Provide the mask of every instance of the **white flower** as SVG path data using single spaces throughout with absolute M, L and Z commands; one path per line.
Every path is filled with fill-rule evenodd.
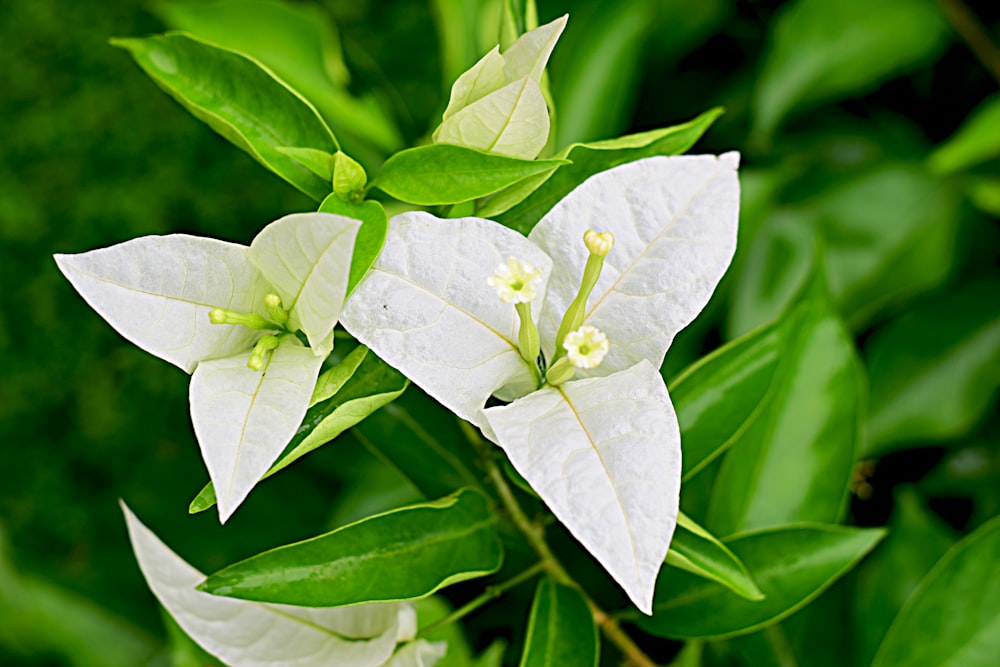
M 359 221 L 324 213 L 289 215 L 266 226 L 249 247 L 182 234 L 140 237 L 111 247 L 74 255 L 55 255 L 59 268 L 86 301 L 123 336 L 141 348 L 192 374 L 190 393 L 192 422 L 217 496 L 221 521 L 226 521 L 283 450 L 296 431 L 306 412 L 321 364 L 332 348 L 333 330 L 343 305 Z M 292 334 L 302 330 L 311 345 L 307 348 Z
M 456 414 L 476 424 L 507 453 L 510 460 L 560 520 L 620 584 L 640 610 L 650 613 L 655 579 L 665 557 L 676 521 L 680 482 L 680 433 L 659 367 L 674 336 L 701 311 L 728 266 L 735 248 L 739 198 L 736 153 L 720 156 L 655 157 L 626 164 L 591 177 L 549 211 L 527 238 L 493 221 L 471 218 L 443 221 L 421 212 L 404 213 L 390 220 L 385 249 L 345 307 L 341 322 L 352 334 Z M 539 389 L 537 370 L 518 348 L 519 319 L 513 307 L 497 299 L 484 284 L 490 268 L 513 256 L 543 271 L 535 290 L 542 305 L 531 312 L 545 359 L 554 360 L 560 321 L 577 294 L 591 252 L 579 241 L 590 228 L 607 229 L 615 241 L 589 299 L 581 324 L 600 329 L 614 342 L 598 367 L 575 369 L 579 379 Z M 484 410 L 491 394 L 511 404 Z M 604 249 L 611 238 L 590 238 Z
M 514 304 L 531 302 L 537 297 L 538 289 L 541 282 L 542 271 L 530 264 L 510 256 L 507 261 L 498 265 L 493 275 L 487 277 L 487 283 L 495 289 L 502 302 Z
M 610 349 L 610 343 L 608 337 L 594 326 L 590 325 L 583 325 L 579 328 L 567 334 L 563 342 L 563 346 L 571 363 L 577 368 L 584 369 L 593 369 L 598 367 Z

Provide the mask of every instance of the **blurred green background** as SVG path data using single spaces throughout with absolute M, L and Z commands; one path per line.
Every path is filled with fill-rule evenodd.
M 663 371 L 668 377 L 722 342 L 777 317 L 803 286 L 819 247 L 835 303 L 853 331 L 870 377 L 870 409 L 850 520 L 898 529 L 856 576 L 815 603 L 833 615 L 846 595 L 865 618 L 891 619 L 902 598 L 950 543 L 1000 511 L 1000 421 L 996 412 L 1000 357 L 1000 94 L 1000 56 L 989 48 L 1000 40 L 1000 4 L 921 0 L 794 0 L 790 2 L 647 0 L 538 2 L 542 22 L 569 11 L 572 19 L 549 67 L 558 110 L 556 146 L 674 124 L 719 104 L 727 110 L 694 152 L 744 152 L 740 251 L 708 311 L 678 339 Z M 108 38 L 161 32 L 165 25 L 147 3 L 36 0 L 5 3 L 0 29 L 0 285 L 0 472 L 0 665 L 134 665 L 139 656 L 162 660 L 162 621 L 134 563 L 116 500 L 121 497 L 180 554 L 207 570 L 278 544 L 310 536 L 348 516 L 358 475 L 394 475 L 363 450 L 327 447 L 261 486 L 223 531 L 211 513 L 188 517 L 187 504 L 207 480 L 187 418 L 187 377 L 120 339 L 60 278 L 50 254 L 90 250 L 144 234 L 188 232 L 246 243 L 266 223 L 288 212 L 311 210 L 314 204 L 193 119 L 157 88 Z M 445 30 L 445 50 L 438 45 L 443 15 L 468 15 L 483 0 L 317 1 L 339 29 L 352 96 L 370 96 L 409 146 L 425 137 L 440 116 L 451 79 L 490 46 L 490 30 L 479 24 Z M 880 566 L 905 573 L 881 617 L 870 599 Z M 376 166 L 385 149 L 359 144 L 357 151 Z

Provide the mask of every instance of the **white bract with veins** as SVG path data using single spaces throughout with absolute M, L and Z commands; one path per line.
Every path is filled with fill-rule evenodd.
M 233 667 L 373 667 L 421 664 L 430 667 L 443 652 L 442 645 L 413 640 L 417 629 L 416 615 L 412 606 L 406 603 L 370 604 L 339 608 L 312 608 L 254 602 L 216 596 L 196 590 L 196 586 L 205 580 L 204 575 L 177 556 L 165 545 L 123 504 L 131 542 L 144 577 L 156 597 L 187 635 L 209 653 Z M 424 661 L 417 664 L 408 658 L 417 653 Z M 394 655 L 399 642 L 412 642 L 405 645 Z
M 190 396 L 192 420 L 204 460 L 215 489 L 221 521 L 227 520 L 288 444 L 306 413 L 321 365 L 332 348 L 334 328 L 343 305 L 356 235 L 361 222 L 344 217 L 324 213 L 292 214 L 267 225 L 249 246 L 185 235 L 149 236 L 77 255 L 55 255 L 58 266 L 84 299 L 127 340 L 192 374 Z M 303 346 L 293 332 L 305 333 L 310 347 Z
M 497 223 L 477 218 L 441 220 L 422 212 L 405 213 L 391 219 L 384 250 L 345 308 L 341 320 L 352 334 L 456 414 L 472 422 L 505 450 L 511 462 L 561 521 L 619 583 L 639 609 L 650 614 L 655 578 L 665 557 L 676 521 L 680 480 L 680 433 L 659 367 L 675 335 L 703 309 L 731 260 L 736 242 L 739 195 L 736 153 L 719 156 L 654 157 L 623 165 L 590 178 L 549 211 L 527 238 Z M 523 265 L 532 268 L 531 300 L 507 298 L 514 287 Z M 484 410 L 490 395 L 511 403 Z M 534 363 L 539 349 L 547 363 L 547 372 Z
M 534 159 L 546 144 L 550 128 L 549 114 L 540 84 L 549 57 L 569 18 L 564 16 L 524 34 L 501 54 L 496 46 L 456 80 L 452 88 L 449 103 L 443 115 L 443 121 L 433 134 L 434 143 L 454 144 L 517 158 Z

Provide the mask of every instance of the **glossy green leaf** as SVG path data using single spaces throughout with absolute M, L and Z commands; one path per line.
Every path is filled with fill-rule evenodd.
M 315 607 L 333 607 L 369 602 L 417 599 L 448 585 L 496 572 L 502 561 L 502 549 L 494 526 L 495 520 L 485 496 L 475 490 L 468 489 L 436 501 L 411 506 L 374 516 L 317 537 L 268 551 L 220 570 L 209 577 L 199 588 L 205 592 L 241 599 Z
M 873 335 L 867 349 L 872 395 L 866 454 L 883 453 L 902 446 L 948 440 L 967 433 L 995 404 L 994 400 L 1000 380 L 1000 281 L 994 278 L 970 283 L 958 290 L 926 302 L 895 320 Z
M 705 133 L 722 111 L 717 107 L 684 124 L 608 140 L 568 146 L 555 155 L 555 159 L 567 159 L 572 163 L 517 184 L 496 194 L 477 214 L 495 219 L 507 226 L 527 234 L 546 212 L 590 176 L 613 167 L 645 157 L 661 155 L 668 156 L 684 153 Z
M 408 383 L 405 377 L 386 364 L 372 352 L 361 346 L 352 352 L 344 361 L 344 370 L 332 369 L 334 374 L 323 380 L 322 391 L 331 395 L 311 405 L 297 431 L 276 461 L 261 479 L 265 479 L 290 465 L 303 456 L 325 444 L 402 394 Z M 217 502 L 211 481 L 190 504 L 189 511 L 195 513 L 208 509 Z
M 586 600 L 579 590 L 558 583 L 547 577 L 539 582 L 529 617 L 524 649 L 519 666 L 524 667 L 548 667 L 552 665 L 562 665 L 578 667 L 597 667 L 599 655 L 599 639 L 596 626 Z
M 714 533 L 723 536 L 756 528 L 806 521 L 836 522 L 841 515 L 859 443 L 859 423 L 863 414 L 863 377 L 851 338 L 830 305 L 821 284 L 816 280 L 802 303 L 785 316 L 778 326 L 780 356 L 766 402 L 752 421 L 737 435 L 725 458 L 714 488 L 707 526 Z
M 970 168 L 987 161 L 1000 157 L 1000 95 L 994 95 L 977 106 L 953 136 L 938 146 L 928 159 L 928 165 L 935 173 L 948 174 Z
M 376 185 L 388 194 L 402 201 L 422 205 L 452 204 L 486 196 L 527 178 L 569 163 L 565 160 L 526 160 L 483 152 L 457 145 L 435 144 L 405 150 L 394 155 L 384 164 Z
M 182 30 L 221 47 L 246 54 L 262 63 L 313 103 L 338 133 L 356 136 L 386 152 L 397 149 L 402 143 L 399 132 L 385 112 L 371 100 L 358 100 L 345 89 L 350 77 L 343 60 L 338 34 L 326 11 L 312 4 L 281 2 L 269 0 L 220 0 L 215 2 L 168 1 L 157 5 L 157 11 L 171 27 Z
M 667 564 L 724 585 L 740 596 L 749 600 L 762 600 L 763 595 L 747 571 L 745 566 L 723 543 L 681 512 L 678 517 L 677 528 L 674 533 L 666 560 Z
M 873 662 L 871 667 L 992 667 L 1000 653 L 1000 516 L 977 529 L 949 551 L 922 581 L 892 625 Z
M 855 656 L 853 664 L 870 665 L 873 657 L 898 612 L 930 569 L 956 541 L 953 531 L 929 510 L 912 487 L 901 487 L 895 497 L 895 507 L 888 526 L 888 537 L 878 550 L 858 568 L 851 596 Z
M 322 180 L 293 158 L 278 150 L 279 146 L 317 149 L 332 153 L 339 149 L 336 140 L 311 104 L 249 57 L 219 48 L 178 32 L 146 38 L 115 39 L 112 43 L 128 50 L 136 61 L 158 85 L 197 117 L 273 172 L 317 201 L 322 200 L 331 190 L 331 184 Z
M 910 69 L 939 52 L 948 37 L 947 25 L 934 3 L 909 0 L 881 0 L 875 3 L 864 0 L 798 0 L 785 5 L 773 25 L 769 49 L 753 100 L 754 132 L 767 138 L 782 120 L 794 110 L 815 105 L 822 101 L 846 97 L 873 87 L 882 81 Z
M 687 481 L 727 450 L 737 436 L 756 415 L 768 392 L 778 363 L 780 336 L 777 325 L 770 325 L 756 330 L 721 347 L 690 366 L 670 383 L 670 395 L 677 414 L 682 436 L 683 460 L 682 465 L 683 481 Z
M 378 201 L 368 200 L 356 203 L 344 200 L 332 193 L 325 198 L 319 208 L 320 212 L 337 214 L 359 220 L 363 223 L 356 237 L 347 290 L 348 297 L 376 259 L 384 244 L 388 225 L 387 213 Z
M 659 577 L 653 617 L 639 617 L 637 622 L 642 629 L 658 636 L 681 639 L 719 638 L 747 633 L 777 622 L 805 605 L 851 568 L 884 536 L 884 530 L 851 528 L 831 525 L 803 524 L 759 530 L 733 537 L 725 543 L 746 566 L 766 598 L 756 602 L 744 599 L 721 585 L 673 568 L 664 568 Z

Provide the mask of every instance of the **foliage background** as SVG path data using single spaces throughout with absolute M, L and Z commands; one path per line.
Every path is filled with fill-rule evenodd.
M 935 3 L 912 0 L 843 3 L 649 0 L 603 2 L 538 2 L 542 21 L 568 11 L 572 20 L 549 69 L 560 111 L 558 146 L 681 122 L 716 104 L 728 109 L 694 152 L 744 151 L 744 208 L 739 256 L 719 296 L 668 356 L 667 377 L 729 338 L 778 315 L 811 264 L 814 228 L 823 230 L 830 281 L 871 375 L 869 448 L 849 522 L 902 527 L 890 561 L 915 582 L 953 540 L 1000 512 L 1000 456 L 996 393 L 1000 367 L 1000 279 L 996 267 L 1000 200 L 1000 121 L 974 139 L 987 158 L 946 171 L 929 157 L 998 86 L 946 22 Z M 207 571 L 281 543 L 310 536 L 364 512 L 353 479 L 379 479 L 389 495 L 369 502 L 402 502 L 413 491 L 362 448 L 326 447 L 259 488 L 223 532 L 212 513 L 189 517 L 185 508 L 206 479 L 187 417 L 186 377 L 123 341 L 81 301 L 54 268 L 52 252 L 78 252 L 138 236 L 183 231 L 245 243 L 267 222 L 287 212 L 311 210 L 312 203 L 233 148 L 163 95 L 108 37 L 162 32 L 162 22 L 143 3 L 37 0 L 6 3 L 0 27 L 0 86 L 4 137 L 0 144 L 0 343 L 0 665 L 104 665 L 114 642 L 155 652 L 164 630 L 133 560 L 116 500 L 121 496 L 181 554 Z M 459 6 L 462 2 L 326 0 L 322 4 L 339 26 L 354 92 L 374 91 L 411 144 L 432 128 L 445 100 L 447 75 L 438 56 L 434 7 Z M 865 606 L 872 575 L 863 569 L 808 608 L 821 619 L 871 613 L 877 625 L 896 613 Z M 984 1 L 969 6 L 1000 41 L 1000 6 Z M 805 611 L 785 625 L 808 625 Z

